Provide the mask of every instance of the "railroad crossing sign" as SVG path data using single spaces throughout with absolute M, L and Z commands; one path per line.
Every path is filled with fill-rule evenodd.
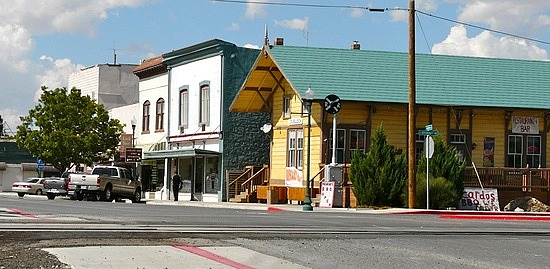
M 324 100 L 324 107 L 325 111 L 331 114 L 335 114 L 338 113 L 341 108 L 341 101 L 339 97 L 333 94 L 329 94 L 331 95 L 327 95 Z

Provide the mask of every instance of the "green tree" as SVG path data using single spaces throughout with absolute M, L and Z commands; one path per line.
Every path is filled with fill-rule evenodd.
M 432 186 L 432 182 L 430 182 L 430 208 L 434 208 L 452 206 L 457 206 L 464 189 L 464 185 L 463 181 L 466 167 L 466 163 L 462 161 L 456 148 L 447 144 L 440 135 L 434 137 L 434 152 L 432 158 L 429 159 L 430 180 L 441 178 L 445 179 L 448 183 L 444 183 L 440 179 L 437 186 Z M 425 178 L 427 162 L 425 155 L 423 155 L 419 162 L 417 170 L 417 183 L 420 178 L 423 177 L 423 189 L 419 189 L 417 184 L 417 200 L 421 191 L 425 197 Z M 432 190 L 431 187 L 438 188 L 438 191 L 445 193 L 445 195 L 439 193 L 433 193 L 437 190 Z M 437 197 L 443 198 L 445 196 L 449 196 L 451 197 L 446 197 L 441 201 L 435 201 Z M 444 190 L 440 188 L 451 188 L 449 190 Z M 453 201 L 452 203 L 444 202 L 445 201 Z M 434 200 L 432 202 L 432 196 Z
M 119 142 L 123 127 L 117 119 L 110 119 L 108 114 L 103 105 L 97 104 L 88 96 L 82 96 L 80 90 L 73 88 L 68 92 L 66 88 L 58 88 L 51 90 L 43 86 L 43 92 L 37 105 L 29 111 L 28 115 L 21 118 L 22 124 L 17 127 L 16 140 L 19 146 L 35 156 L 50 164 L 62 172 L 77 164 L 89 164 L 96 162 L 108 160 L 114 153 Z
M 387 142 L 387 136 L 381 124 L 371 139 L 371 143 L 370 150 L 366 153 L 358 151 L 353 155 L 352 160 L 350 174 L 350 178 L 353 184 L 353 190 L 356 197 L 358 205 L 383 206 L 392 206 L 396 207 L 404 205 L 400 196 L 406 184 L 407 175 L 406 160 L 404 155 L 399 155 L 397 149 Z

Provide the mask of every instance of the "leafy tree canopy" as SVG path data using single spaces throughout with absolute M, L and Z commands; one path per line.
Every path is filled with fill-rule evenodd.
M 117 119 L 111 119 L 103 105 L 97 104 L 88 96 L 82 96 L 80 89 L 72 88 L 69 93 L 66 88 L 58 88 L 51 90 L 43 86 L 43 92 L 37 105 L 29 111 L 29 115 L 21 117 L 22 123 L 17 129 L 16 140 L 19 146 L 35 156 L 41 158 L 45 163 L 49 163 L 60 171 L 64 171 L 76 164 L 89 164 L 96 162 L 108 160 L 114 153 L 119 142 L 123 127 Z

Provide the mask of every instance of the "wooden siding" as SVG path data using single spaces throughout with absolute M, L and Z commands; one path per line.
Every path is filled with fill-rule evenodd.
M 504 167 L 505 163 L 505 151 L 506 147 L 505 142 L 506 141 L 505 120 L 503 111 L 487 110 L 480 110 L 476 109 L 475 114 L 473 118 L 472 143 L 476 143 L 476 149 L 472 150 L 472 159 L 475 165 L 482 168 L 483 162 L 484 141 L 485 137 L 495 137 L 494 156 L 494 167 Z
M 402 149 L 405 154 L 407 147 L 407 107 L 402 105 L 383 105 L 381 106 L 376 106 L 376 113 L 373 113 L 371 130 L 369 134 L 371 136 L 375 131 L 381 123 L 387 135 L 388 143 L 394 145 L 397 149 Z

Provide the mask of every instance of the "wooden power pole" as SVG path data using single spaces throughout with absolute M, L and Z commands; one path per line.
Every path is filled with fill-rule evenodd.
M 411 0 L 409 3 L 409 87 L 408 122 L 408 204 L 409 208 L 414 208 L 416 199 L 416 168 L 415 145 L 416 141 L 415 137 L 416 125 L 415 101 L 416 97 L 415 74 L 415 1 Z

